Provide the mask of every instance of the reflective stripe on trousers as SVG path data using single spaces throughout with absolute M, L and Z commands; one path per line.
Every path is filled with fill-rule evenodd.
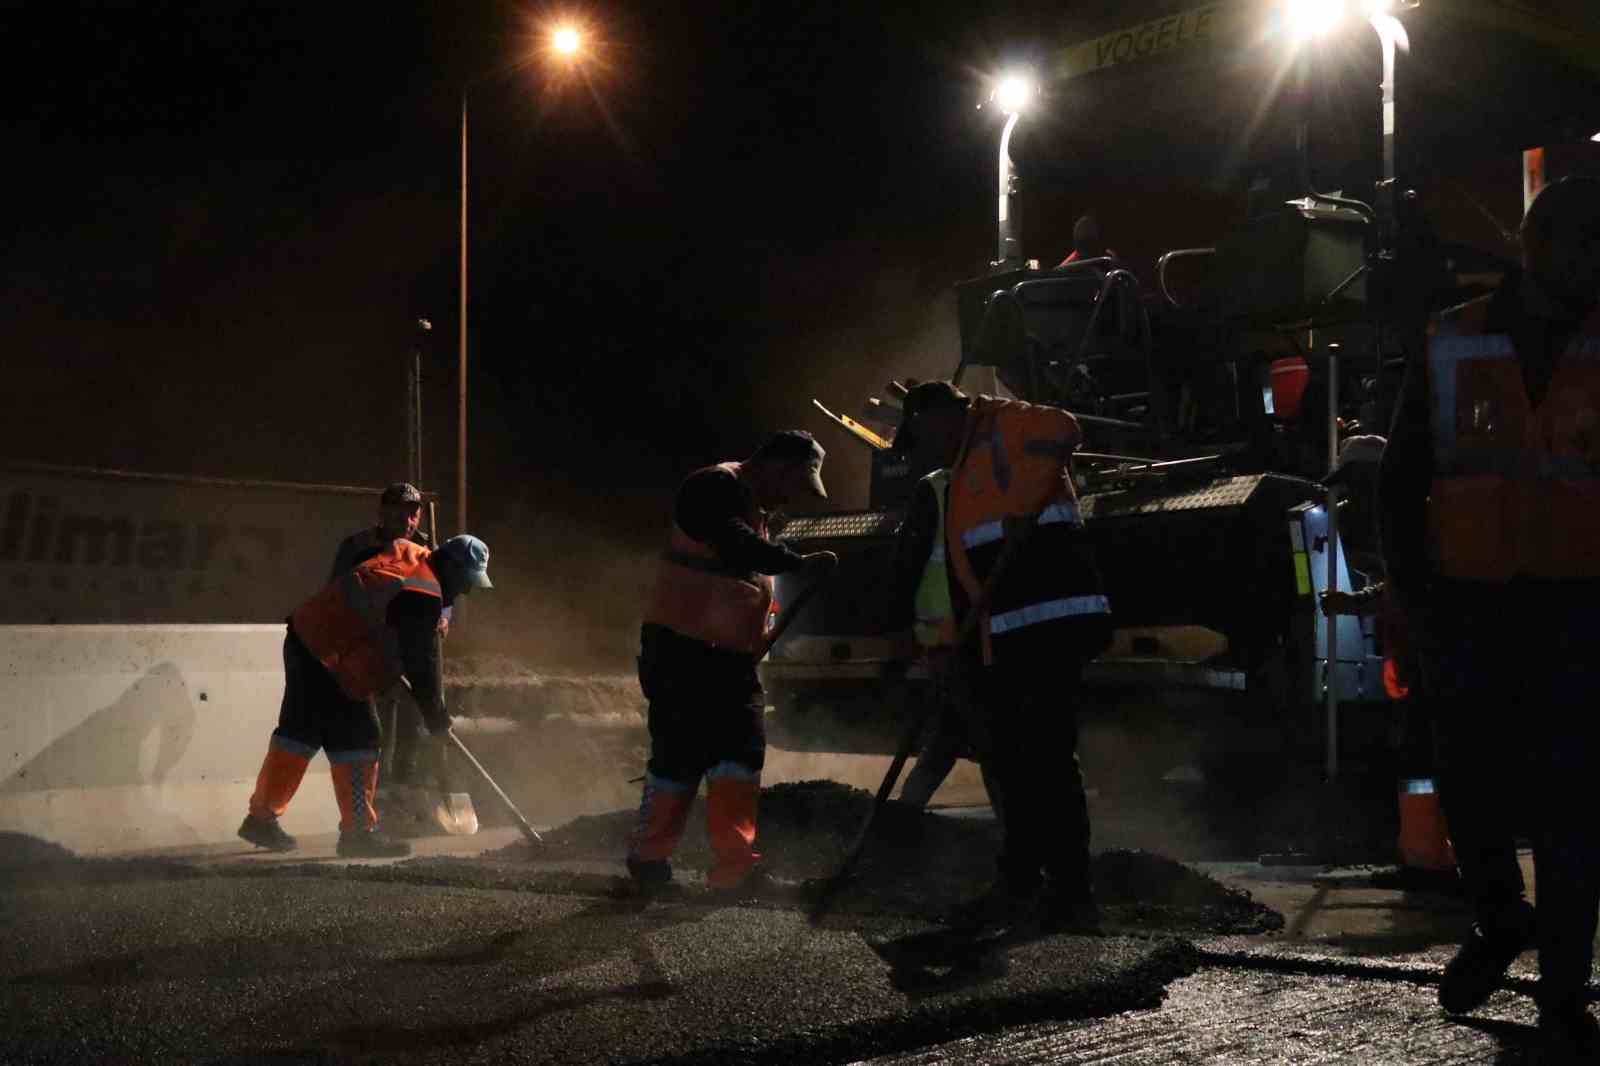
M 1110 613 L 1109 602 L 1106 596 L 1099 594 L 1058 599 L 1030 605 L 992 616 L 990 620 L 990 632 L 995 635 L 1037 624 L 1067 617 Z
M 1001 519 L 980 524 L 964 532 L 961 537 L 963 545 L 969 549 L 1002 540 L 1004 536 L 1004 527 Z M 1065 524 L 1078 525 L 1080 521 L 1077 507 L 1073 504 L 1064 502 L 1051 505 L 1040 512 L 1037 521 L 1039 525 L 1054 524 Z

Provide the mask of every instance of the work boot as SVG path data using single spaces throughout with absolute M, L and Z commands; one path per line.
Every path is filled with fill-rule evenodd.
M 337 847 L 337 856 L 348 858 L 392 858 L 410 856 L 412 847 L 406 842 L 393 839 L 378 829 L 368 829 L 354 829 L 341 831 Z
M 952 926 L 963 929 L 975 929 L 1009 926 L 1025 920 L 1032 916 L 1036 908 L 1039 896 L 1037 889 L 1030 890 L 1018 888 L 1002 877 L 980 896 L 957 905 L 950 910 L 947 920 Z
M 1558 1004 L 1541 1004 L 1538 1025 L 1543 1053 L 1542 1062 L 1595 1062 L 1600 1051 L 1600 1028 L 1581 998 L 1567 999 Z
M 1508 967 L 1522 952 L 1533 945 L 1534 910 L 1526 901 L 1517 901 L 1490 930 L 1481 923 L 1475 924 L 1468 938 L 1445 968 L 1440 982 L 1439 1001 L 1442 1008 L 1452 1014 L 1467 1013 L 1481 1006 L 1498 987 Z
M 639 860 L 630 856 L 625 860 L 635 896 L 648 898 L 659 895 L 671 885 L 673 874 L 671 863 L 663 860 Z
M 277 818 L 247 815 L 237 831 L 237 835 L 246 841 L 265 849 L 276 852 L 288 852 L 297 849 L 297 841 L 282 829 Z

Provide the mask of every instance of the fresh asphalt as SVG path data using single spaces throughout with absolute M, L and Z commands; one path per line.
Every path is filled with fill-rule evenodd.
M 1437 1010 L 1435 982 L 1462 917 L 1448 899 L 1368 888 L 1365 881 L 1237 868 L 1231 872 L 1286 916 L 1279 936 L 1187 939 L 1131 927 L 1105 937 L 1039 937 L 975 943 L 911 918 L 854 914 L 813 925 L 793 898 L 732 905 L 695 889 L 645 906 L 616 894 L 614 870 L 596 866 L 423 859 L 404 864 L 342 864 L 314 847 L 287 861 L 230 852 L 157 861 L 43 864 L 0 876 L 0 1062 L 873 1063 L 878 1066 L 948 1063 L 1509 1063 L 1538 1061 L 1532 1048 L 1531 956 L 1518 961 L 1515 979 L 1472 1021 L 1453 1021 Z M 510 841 L 504 833 L 473 842 L 480 849 Z

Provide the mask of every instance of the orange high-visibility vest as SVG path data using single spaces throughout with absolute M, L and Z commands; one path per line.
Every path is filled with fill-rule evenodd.
M 767 575 L 729 570 L 712 547 L 691 538 L 673 522 L 669 535 L 668 545 L 659 562 L 656 582 L 646 605 L 643 622 L 667 627 L 676 633 L 717 648 L 755 655 L 764 651 L 766 635 L 775 606 L 772 579 Z M 766 536 L 765 515 L 753 503 L 743 519 L 761 535 Z M 718 468 L 737 477 L 741 463 L 723 463 L 697 472 Z
M 1072 415 L 1058 408 L 980 396 L 973 401 L 959 458 L 951 471 L 946 510 L 946 550 L 951 572 L 967 596 L 968 607 L 976 601 L 1004 545 L 1005 519 L 1038 517 L 1037 526 L 1013 556 L 978 621 L 978 632 L 985 663 L 993 663 L 995 639 L 1052 622 L 1064 631 L 1062 651 L 1102 650 L 1109 633 L 1109 607 L 1083 528 L 1074 487 L 1066 472 L 1070 455 L 1081 439 L 1081 430 Z
M 1600 578 L 1600 338 L 1593 318 L 1560 356 L 1545 396 L 1536 408 L 1530 404 L 1519 359 L 1509 335 L 1484 333 L 1482 304 L 1442 324 L 1429 342 L 1427 367 L 1435 460 L 1428 512 L 1430 543 L 1436 570 L 1444 577 L 1500 583 L 1522 576 L 1545 579 Z
M 409 591 L 442 599 L 440 584 L 428 561 L 431 551 L 408 540 L 395 540 L 381 552 L 330 583 L 291 614 L 291 629 L 312 655 L 330 672 L 346 695 L 361 700 L 389 690 L 403 674 L 397 635 L 387 621 L 387 609 L 397 595 Z

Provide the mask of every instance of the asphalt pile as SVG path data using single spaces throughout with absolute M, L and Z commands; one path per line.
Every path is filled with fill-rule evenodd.
M 979 893 L 992 881 L 1000 834 L 994 822 L 936 815 L 891 802 L 881 814 L 856 877 L 834 902 L 839 912 L 898 913 L 921 917 L 942 916 L 953 904 Z M 1282 917 L 1240 892 L 1171 859 L 1141 851 L 1115 850 L 1094 856 L 1092 873 L 1096 894 L 1108 922 L 1201 933 L 1254 933 L 1280 928 Z M 769 871 L 782 881 L 813 884 L 835 873 L 873 804 L 871 793 L 830 781 L 814 780 L 773 785 L 762 791 L 757 846 Z M 633 809 L 577 818 L 545 834 L 546 847 L 537 851 L 519 843 L 481 857 L 491 861 L 621 860 L 637 815 Z M 679 880 L 688 881 L 711 865 L 712 855 L 705 835 L 703 802 L 698 802 L 674 862 Z

